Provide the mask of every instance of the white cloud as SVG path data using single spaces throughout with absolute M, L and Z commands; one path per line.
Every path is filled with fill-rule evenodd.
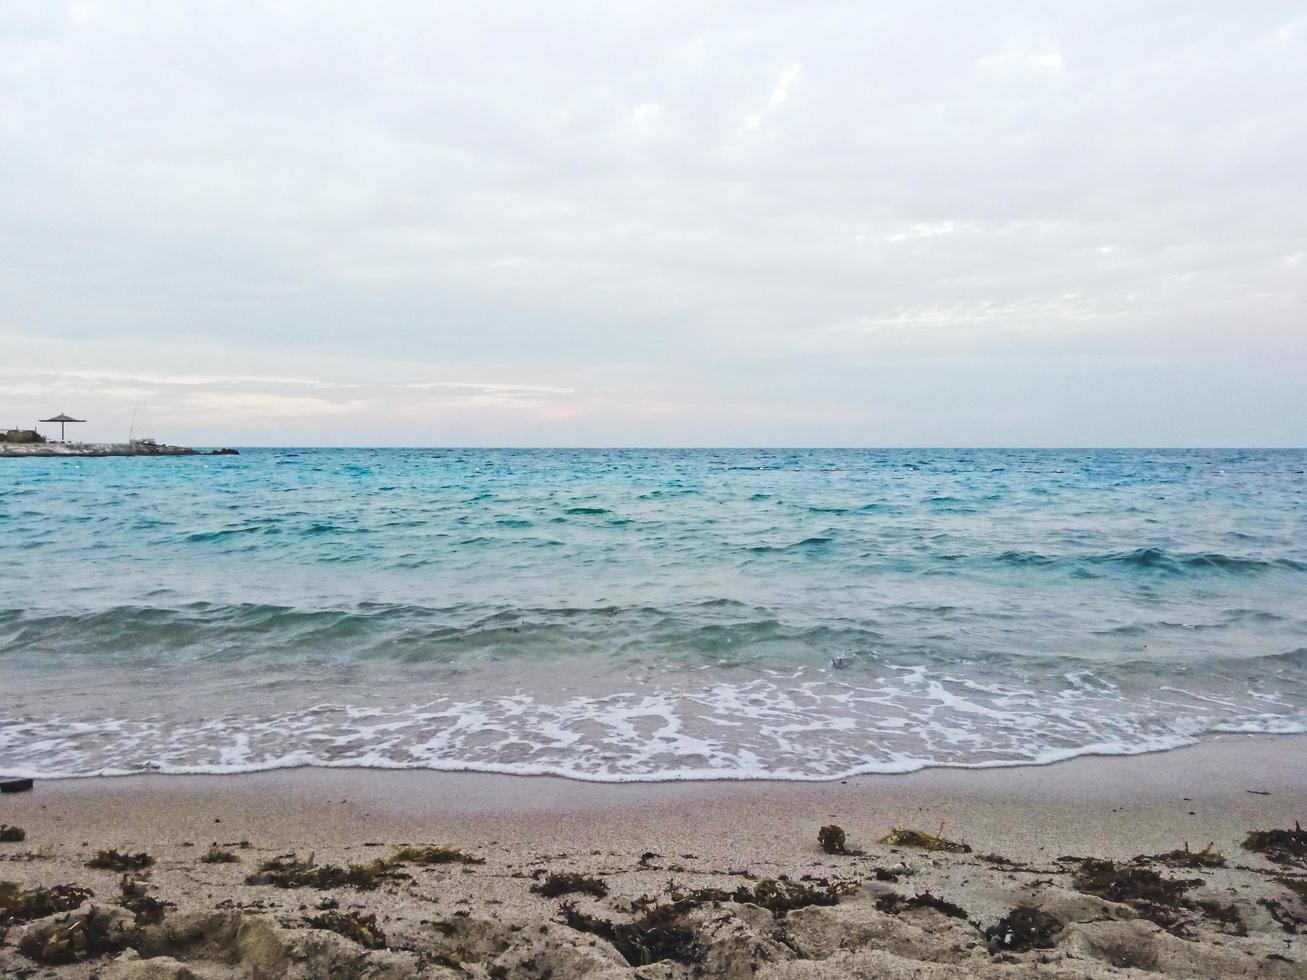
M 323 418 L 358 412 L 368 407 L 370 403 L 365 400 L 352 400 L 344 402 L 335 402 L 320 398 L 247 392 L 193 392 L 186 395 L 182 404 L 182 411 L 202 412 L 220 417 L 253 418 L 275 421 L 281 419 Z
M 1033 45 L 1028 45 L 1018 41 L 1011 42 L 999 50 L 986 54 L 979 58 L 977 64 L 983 71 L 1000 72 L 1014 70 L 1054 73 L 1061 72 L 1065 66 L 1065 60 L 1061 51 L 1060 43 L 1054 39 L 1045 39 Z
M 1088 7 L 1019 4 L 863 6 L 730 8 L 674 3 L 642 7 L 406 4 L 161 5 L 125 0 L 112 6 L 19 5 L 0 25 L 0 336 L 0 417 L 28 418 L 68 394 L 111 431 L 126 428 L 134 399 L 150 401 L 166 438 L 258 442 L 385 439 L 528 443 L 869 441 L 881 419 L 923 441 L 966 442 L 980 397 L 968 380 L 984 361 L 1001 391 L 1017 397 L 1008 377 L 1034 378 L 1025 441 L 1055 440 L 1064 366 L 1080 371 L 1103 442 L 1140 424 L 1113 386 L 1144 364 L 1157 398 L 1181 405 L 1201 375 L 1211 396 L 1179 422 L 1197 443 L 1239 418 L 1249 441 L 1307 441 L 1307 395 L 1289 367 L 1307 361 L 1307 296 L 1298 280 L 1307 202 L 1301 11 L 1285 0 L 1132 9 L 1130 31 Z M 186 393 L 277 398 L 268 417 L 198 413 Z M 407 405 L 455 401 L 458 425 L 426 429 Z M 936 393 L 928 427 L 916 393 Z M 887 368 L 888 347 L 915 360 Z

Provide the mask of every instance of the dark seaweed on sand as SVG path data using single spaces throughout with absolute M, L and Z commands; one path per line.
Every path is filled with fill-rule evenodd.
M 896 915 L 909 908 L 931 908 L 949 917 L 967 920 L 967 911 L 960 906 L 925 891 L 909 898 L 892 893 L 877 899 L 876 906 L 878 911 Z
M 13 843 L 21 842 L 25 840 L 26 834 L 22 828 L 6 824 L 0 824 L 0 842 Z
M 1297 895 L 1302 901 L 1307 902 L 1307 879 L 1296 878 L 1286 878 L 1283 877 L 1274 879 L 1279 883 Z
M 424 865 L 433 865 L 455 863 L 470 865 L 485 864 L 484 858 L 466 854 L 459 849 L 428 846 L 424 847 L 402 847 L 385 862 L 392 866 L 402 863 L 414 863 Z
M 709 902 L 730 902 L 755 905 L 766 909 L 778 917 L 792 910 L 813 906 L 836 906 L 842 897 L 856 891 L 857 886 L 853 883 L 818 881 L 815 886 L 800 882 L 765 879 L 752 886 L 742 885 L 733 890 L 711 888 L 694 890 L 687 895 L 673 894 L 674 899 L 697 905 Z
M 115 849 L 101 850 L 89 861 L 85 863 L 87 868 L 102 869 L 122 872 L 140 870 L 153 865 L 156 861 L 148 853 L 140 852 L 134 854 L 122 852 Z
M 684 963 L 693 963 L 702 959 L 704 951 L 683 918 L 695 905 L 693 900 L 682 901 L 656 906 L 632 923 L 618 923 L 580 911 L 574 902 L 564 902 L 559 906 L 563 922 L 572 929 L 593 934 L 609 941 L 632 967 L 637 967 L 670 959 Z
M 89 889 L 69 884 L 26 889 L 16 882 L 0 882 L 0 927 L 44 917 L 60 912 L 71 911 L 93 896 L 93 892 Z
M 831 824 L 822 826 L 818 833 L 818 843 L 825 852 L 829 854 L 849 855 L 854 856 L 861 855 L 863 851 L 848 846 L 846 833 L 840 826 Z
M 312 928 L 332 931 L 349 939 L 368 949 L 384 949 L 387 945 L 386 935 L 379 925 L 375 914 L 363 915 L 353 912 L 328 911 L 307 919 L 306 924 Z
M 641 966 L 669 959 L 684 963 L 694 963 L 702 959 L 704 951 L 685 919 L 688 913 L 707 904 L 725 902 L 757 905 L 770 911 L 779 918 L 789 911 L 810 906 L 830 906 L 838 904 L 840 898 L 856 889 L 851 883 L 818 882 L 815 886 L 797 882 L 766 879 L 751 887 L 743 885 L 733 890 L 717 889 L 696 889 L 687 894 L 671 888 L 671 902 L 654 906 L 632 922 L 618 923 L 579 911 L 575 902 L 564 902 L 559 906 L 564 923 L 573 929 L 598 935 L 612 943 L 632 966 Z
M 1243 848 L 1261 853 L 1271 861 L 1281 864 L 1307 865 L 1307 832 L 1302 829 L 1299 823 L 1295 822 L 1294 830 L 1280 829 L 1250 832 L 1243 844 Z
M 1301 932 L 1307 932 L 1307 920 L 1284 906 L 1280 901 L 1266 898 L 1260 898 L 1257 903 L 1266 908 L 1272 917 L 1281 927 L 1283 931 L 1291 935 Z
M 1208 844 L 1202 851 L 1192 851 L 1186 841 L 1183 848 L 1156 855 L 1140 855 L 1134 859 L 1138 863 L 1154 861 L 1173 867 L 1188 868 L 1209 868 L 1222 867 L 1226 864 L 1224 855 L 1214 849 L 1214 842 Z
M 566 894 L 579 893 L 589 894 L 597 898 L 604 898 L 608 893 L 608 888 L 605 882 L 597 878 L 574 872 L 551 873 L 541 881 L 531 886 L 531 892 L 550 898 Z
M 1079 868 L 1073 874 L 1073 884 L 1078 890 L 1112 901 L 1129 905 L 1140 916 L 1182 937 L 1196 914 L 1231 927 L 1238 934 L 1243 934 L 1245 928 L 1235 907 L 1211 901 L 1191 901 L 1184 894 L 1190 889 L 1203 883 L 1202 879 L 1173 879 L 1164 877 L 1151 869 L 1117 864 L 1111 860 L 1082 859 Z
M 18 947 L 20 952 L 28 958 L 47 965 L 63 965 L 121 952 L 125 945 L 121 929 L 117 928 L 115 920 L 91 906 L 87 912 L 55 930 L 37 929 L 24 936 Z
M 1057 917 L 1041 909 L 1030 906 L 1017 906 L 995 924 L 983 932 L 991 949 L 1012 952 L 1024 952 L 1033 949 L 1047 949 L 1055 947 L 1057 935 L 1064 929 L 1064 923 Z
M 1120 903 L 1136 903 L 1145 902 L 1168 906 L 1180 904 L 1187 889 L 1202 883 L 1200 879 L 1169 879 L 1150 869 L 1119 865 L 1113 861 L 1088 858 L 1083 860 L 1073 876 L 1074 887 L 1079 891 Z
M 165 902 L 149 895 L 137 895 L 125 898 L 119 902 L 125 908 L 134 913 L 136 925 L 145 925 L 154 924 L 162 921 L 168 908 L 173 907 L 172 903 Z
M 285 889 L 306 887 L 318 889 L 349 887 L 361 890 L 373 890 L 387 880 L 404 876 L 389 862 L 380 860 L 366 865 L 350 865 L 344 868 L 334 865 L 316 866 L 311 855 L 307 861 L 301 861 L 293 854 L 274 858 L 261 864 L 257 872 L 246 877 L 245 882 L 252 885 L 272 885 Z
M 208 864 L 229 863 L 235 863 L 240 861 L 240 857 L 231 851 L 220 848 L 215 845 L 199 858 L 200 862 Z
M 972 848 L 968 844 L 952 841 L 932 833 L 904 828 L 893 828 L 891 832 L 881 839 L 880 843 L 895 846 L 904 846 L 920 848 L 928 850 L 956 853 L 972 853 Z

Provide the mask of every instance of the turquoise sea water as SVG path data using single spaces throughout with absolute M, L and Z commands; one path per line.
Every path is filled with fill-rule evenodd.
M 317 764 L 555 773 L 604 780 L 715 777 L 832 778 L 856 772 L 1043 762 L 1088 752 L 1135 752 L 1183 745 L 1211 732 L 1307 732 L 1307 451 L 781 450 L 596 451 L 257 449 L 235 458 L 0 460 L 0 773 L 48 776 L 142 771 L 225 771 Z

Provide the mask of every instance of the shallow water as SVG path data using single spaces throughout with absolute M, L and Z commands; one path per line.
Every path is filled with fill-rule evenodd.
M 143 771 L 230 771 L 307 764 L 542 772 L 611 780 L 713 777 L 814 779 L 933 766 L 1038 763 L 1090 752 L 1135 752 L 1184 745 L 1210 732 L 1307 732 L 1307 451 L 896 450 L 732 451 L 280 450 L 213 458 L 0 460 L 0 772 L 46 776 Z

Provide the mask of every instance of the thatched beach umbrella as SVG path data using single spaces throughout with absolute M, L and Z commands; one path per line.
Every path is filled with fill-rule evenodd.
M 37 420 L 44 423 L 59 423 L 61 428 L 60 441 L 65 441 L 65 430 L 64 428 L 66 423 L 81 423 L 87 420 L 77 419 L 62 413 L 52 418 Z

